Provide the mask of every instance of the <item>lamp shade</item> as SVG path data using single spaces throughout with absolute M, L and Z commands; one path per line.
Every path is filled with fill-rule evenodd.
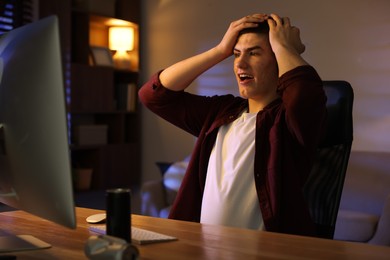
M 130 51 L 134 49 L 134 28 L 130 27 L 110 27 L 109 30 L 109 47 L 111 50 L 124 51 Z

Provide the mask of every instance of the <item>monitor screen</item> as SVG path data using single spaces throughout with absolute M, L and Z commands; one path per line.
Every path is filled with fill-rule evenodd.
M 64 84 L 59 36 L 58 21 L 57 16 L 51 16 L 38 21 L 13 30 L 0 36 L 0 202 L 70 228 L 75 228 L 76 224 L 69 150 Z

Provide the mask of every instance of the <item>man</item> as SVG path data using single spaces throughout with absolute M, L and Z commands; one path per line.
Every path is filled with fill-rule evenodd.
M 206 223 L 305 235 L 315 235 L 315 227 L 312 221 L 302 192 L 302 188 L 311 169 L 314 152 L 321 138 L 326 114 L 326 99 L 322 86 L 322 82 L 317 73 L 300 55 L 306 47 L 301 42 L 298 29 L 290 25 L 289 18 L 282 18 L 277 15 L 253 14 L 232 22 L 220 43 L 210 50 L 177 63 L 154 75 L 141 89 L 139 93 L 141 101 L 151 110 L 173 124 L 198 137 L 187 171 L 170 214 L 170 218 Z M 184 91 L 196 77 L 234 53 L 234 72 L 236 76 L 241 97 L 229 95 L 206 97 L 194 95 Z

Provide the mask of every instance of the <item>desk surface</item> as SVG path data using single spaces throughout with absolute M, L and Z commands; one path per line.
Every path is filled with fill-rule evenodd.
M 266 259 L 386 259 L 390 259 L 390 247 L 376 246 L 366 244 L 345 242 L 265 232 L 223 227 L 148 217 L 144 216 L 132 215 L 132 222 L 134 226 L 178 237 L 178 241 L 138 246 L 142 259 Z M 32 235 L 52 245 L 49 249 L 11 253 L 19 259 L 86 259 L 83 249 L 86 241 L 92 233 L 88 230 L 88 225 L 84 219 L 88 216 L 102 211 L 77 207 L 76 211 L 78 224 L 76 230 L 68 229 L 21 211 L 13 211 L 0 213 L 1 235 L 9 233 L 14 235 L 25 234 Z

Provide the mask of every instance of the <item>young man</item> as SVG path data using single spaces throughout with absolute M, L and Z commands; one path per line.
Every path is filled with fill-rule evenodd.
M 310 216 L 302 191 L 303 186 L 310 171 L 315 150 L 321 138 L 326 114 L 326 99 L 322 86 L 322 81 L 316 72 L 300 55 L 306 47 L 301 42 L 298 29 L 290 25 L 289 18 L 282 18 L 277 15 L 253 14 L 231 23 L 221 42 L 210 50 L 177 63 L 154 75 L 141 89 L 139 93 L 141 101 L 152 111 L 173 124 L 198 137 L 187 171 L 170 214 L 170 218 L 246 228 L 305 235 L 315 235 L 315 228 Z M 241 98 L 230 95 L 207 97 L 194 95 L 184 91 L 196 77 L 234 53 L 234 69 Z

